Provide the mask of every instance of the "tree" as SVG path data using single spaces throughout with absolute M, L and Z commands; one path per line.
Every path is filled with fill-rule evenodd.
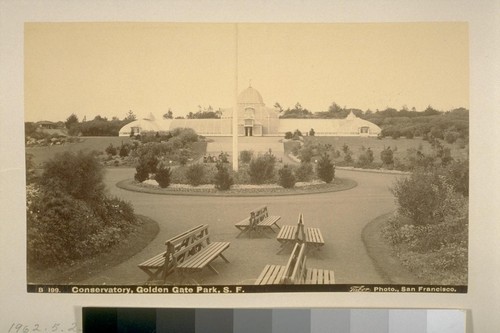
M 393 153 L 392 149 L 389 147 L 387 147 L 382 150 L 380 155 L 382 162 L 386 165 L 390 165 L 394 164 Z
M 189 184 L 193 186 L 197 186 L 201 184 L 203 179 L 205 170 L 203 164 L 192 164 L 187 168 L 186 173 L 186 177 Z
M 317 174 L 319 178 L 327 183 L 329 183 L 333 180 L 335 173 L 335 167 L 331 161 L 327 153 L 324 153 L 319 160 L 317 164 Z
M 161 164 L 158 168 L 156 173 L 155 175 L 155 179 L 158 183 L 158 184 L 161 188 L 165 188 L 169 186 L 170 185 L 171 177 L 171 169 Z
M 344 144 L 342 148 L 344 155 L 344 161 L 348 163 L 351 163 L 353 161 L 352 156 L 353 153 L 352 152 L 347 144 Z
M 142 163 L 136 167 L 136 172 L 134 176 L 134 179 L 139 182 L 142 182 L 148 179 L 149 177 L 149 169 L 147 165 Z
M 373 152 L 370 148 L 366 149 L 363 146 L 362 149 L 362 153 L 359 155 L 357 165 L 360 167 L 367 167 L 371 165 L 371 164 L 374 160 Z
M 66 128 L 69 130 L 70 130 L 72 126 L 77 125 L 79 122 L 78 117 L 73 113 L 66 119 L 65 124 Z
M 286 111 L 282 112 L 282 115 L 280 115 L 280 118 L 312 118 L 313 116 L 312 112 L 311 112 L 305 108 L 303 108 L 301 104 L 297 102 L 294 107 L 293 109 L 288 108 Z
M 166 112 L 163 116 L 164 119 L 173 119 L 173 113 L 170 108 L 169 108 L 167 112 L 167 114 Z
M 279 185 L 280 185 L 285 188 L 293 188 L 295 184 L 296 180 L 291 170 L 288 166 L 289 165 L 284 165 L 279 171 L 278 169 L 279 181 L 278 179 Z
M 311 178 L 313 174 L 313 168 L 311 163 L 301 162 L 299 167 L 295 169 L 295 176 L 297 180 L 298 181 L 303 182 L 310 181 Z
M 214 179 L 215 187 L 216 189 L 221 190 L 229 190 L 231 186 L 233 183 L 233 178 L 231 177 L 229 172 L 222 161 L 217 161 L 216 166 L 217 172 Z
M 124 119 L 127 123 L 137 120 L 137 119 L 136 115 L 131 111 L 133 110 L 129 110 L 129 111 Z
M 274 169 L 276 160 L 275 156 L 269 153 L 259 156 L 256 158 L 252 159 L 249 165 L 248 173 L 250 177 L 251 183 L 256 184 L 261 184 L 268 180 L 272 179 L 274 175 Z
M 340 107 L 337 103 L 333 102 L 332 103 L 329 107 L 327 117 L 330 118 L 334 118 L 341 119 L 347 117 L 347 116 L 349 112 L 343 108 Z
M 249 150 L 242 150 L 240 153 L 240 159 L 241 163 L 248 164 L 252 159 L 253 155 L 253 151 Z
M 112 145 L 112 143 L 110 143 L 108 147 L 105 150 L 108 155 L 114 156 L 118 153 L 117 148 Z

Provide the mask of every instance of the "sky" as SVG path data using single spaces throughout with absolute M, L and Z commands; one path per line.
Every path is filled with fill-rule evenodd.
M 96 116 L 124 118 L 130 110 L 139 117 L 152 113 L 160 116 L 171 109 L 175 117 L 198 111 L 198 106 L 218 108 L 232 107 L 235 102 L 235 86 L 239 93 L 250 85 L 261 93 L 265 104 L 271 107 L 277 102 L 285 109 L 299 103 L 312 112 L 325 111 L 334 102 L 341 106 L 373 111 L 390 107 L 400 109 L 404 106 L 423 110 L 430 105 L 436 109 L 445 111 L 459 107 L 469 108 L 469 44 L 467 23 L 368 23 L 300 24 L 159 23 L 25 23 L 25 121 L 54 120 L 66 120 L 73 112 L 82 120 L 84 116 L 89 120 Z

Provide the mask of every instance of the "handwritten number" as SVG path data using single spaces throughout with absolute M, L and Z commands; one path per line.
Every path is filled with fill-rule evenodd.
M 42 332 L 43 330 L 41 329 L 39 324 L 34 324 L 34 327 L 30 329 L 30 327 L 21 323 L 12 323 L 12 324 L 7 332 L 8 333 L 27 333 Z M 78 328 L 76 323 L 72 323 L 72 325 L 66 329 L 62 329 L 62 327 L 61 323 L 54 323 L 51 327 L 50 333 L 51 332 L 72 332 L 81 333 L 81 329 Z M 47 333 L 47 328 L 45 330 Z
M 71 327 L 67 329 L 69 330 L 66 331 L 71 332 L 80 332 L 80 331 L 77 327 L 76 323 L 73 323 Z

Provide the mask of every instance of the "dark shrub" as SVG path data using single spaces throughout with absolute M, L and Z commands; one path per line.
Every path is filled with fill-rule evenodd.
M 130 146 L 127 144 L 122 144 L 119 151 L 119 156 L 122 157 L 127 157 L 129 155 L 130 151 Z
M 114 147 L 110 142 L 110 144 L 105 150 L 108 155 L 115 156 L 117 154 L 117 150 L 116 147 Z
M 246 164 L 250 163 L 251 160 L 253 156 L 253 151 L 249 150 L 242 150 L 240 153 L 240 160 L 241 162 Z
M 186 178 L 189 184 L 193 186 L 197 186 L 201 184 L 202 184 L 203 179 L 204 175 L 204 168 L 203 164 L 193 164 L 188 167 L 186 171 Z
M 387 147 L 382 150 L 380 155 L 381 159 L 385 166 L 386 165 L 390 165 L 394 164 L 393 153 L 392 149 L 389 147 Z
M 181 165 L 186 165 L 191 155 L 189 150 L 187 149 L 180 149 L 172 156 L 174 156 L 174 160 L 175 158 L 179 163 Z
M 402 215 L 410 218 L 417 225 L 422 225 L 435 223 L 434 215 L 440 203 L 439 196 L 440 191 L 438 186 L 441 186 L 437 175 L 431 172 L 419 171 L 414 171 L 410 177 L 401 178 L 397 180 L 391 190 L 395 197 L 399 207 L 399 211 Z
M 460 134 L 460 133 L 456 131 L 450 130 L 451 131 L 446 131 L 444 138 L 447 143 L 451 144 L 455 143 L 458 138 L 459 138 Z
M 346 144 L 344 144 L 342 148 L 342 150 L 344 154 L 344 161 L 347 163 L 351 163 L 353 162 L 352 155 L 353 154 L 348 145 Z
M 448 182 L 453 188 L 457 192 L 461 194 L 465 197 L 469 196 L 469 160 L 457 160 L 453 161 L 447 166 L 445 176 Z
M 167 148 L 163 143 L 150 142 L 145 144 L 140 145 L 136 150 L 136 152 L 139 158 L 139 163 L 145 167 L 149 173 L 155 173 L 159 161 L 158 158 L 163 155 L 164 155 Z
M 290 168 L 286 165 L 284 165 L 282 169 L 278 170 L 279 178 L 278 182 L 280 183 L 278 184 L 285 188 L 293 188 L 296 182 L 295 177 L 292 172 Z
M 136 222 L 136 218 L 130 205 L 118 199 L 110 199 L 103 197 L 99 201 L 95 201 L 91 204 L 83 200 L 74 198 L 66 193 L 62 187 L 55 184 L 49 187 L 42 186 L 38 187 L 30 186 L 27 190 L 27 251 L 28 263 L 34 267 L 45 268 L 55 265 L 69 264 L 76 260 L 83 258 L 88 258 L 98 253 L 105 251 L 111 246 L 119 242 L 131 229 Z
M 362 167 L 368 167 L 373 163 L 374 159 L 373 152 L 370 148 L 366 149 L 363 146 L 363 150 L 361 154 L 359 155 L 357 163 L 357 166 Z
M 78 153 L 66 152 L 56 155 L 53 159 L 46 162 L 41 180 L 43 185 L 58 183 L 65 192 L 78 199 L 89 200 L 99 198 L 103 195 L 104 186 L 102 182 L 103 178 L 103 170 L 95 156 L 94 152 L 87 153 L 80 151 Z
M 275 156 L 269 153 L 267 153 L 256 158 L 252 159 L 249 165 L 248 173 L 252 184 L 261 184 L 266 181 L 271 180 L 274 176 L 274 168 L 276 160 Z
M 407 139 L 413 139 L 415 136 L 414 130 L 410 129 L 406 129 L 408 130 L 405 130 L 404 135 Z
M 315 136 L 315 132 L 313 128 L 311 128 L 309 132 L 309 136 Z
M 317 174 L 319 178 L 327 183 L 329 183 L 333 180 L 335 173 L 335 168 L 333 164 L 326 153 L 322 155 L 317 164 Z
M 165 188 L 169 186 L 170 185 L 171 177 L 171 171 L 169 167 L 165 167 L 164 165 L 160 165 L 157 170 L 156 174 L 155 175 L 155 179 L 158 183 L 161 188 Z
M 295 169 L 295 174 L 297 181 L 304 182 L 310 181 L 313 175 L 313 167 L 311 163 L 301 163 L 300 166 Z
M 307 163 L 311 162 L 312 158 L 314 154 L 313 149 L 310 145 L 304 145 L 299 151 L 299 158 L 303 163 Z
M 143 164 L 139 164 L 136 168 L 136 172 L 134 176 L 134 179 L 139 182 L 142 182 L 148 179 L 149 177 L 149 170 L 147 166 Z
M 293 137 L 291 137 L 295 140 L 298 140 L 303 136 L 300 130 L 298 129 L 296 129 L 293 134 Z
M 229 190 L 232 184 L 233 184 L 233 180 L 228 170 L 222 161 L 220 161 L 216 163 L 217 172 L 214 178 L 215 186 L 216 189 L 221 190 Z
M 392 137 L 394 139 L 399 139 L 401 137 L 401 133 L 400 130 L 396 129 L 395 128 L 392 132 L 391 138 Z
M 293 137 L 293 133 L 289 131 L 285 133 L 285 139 L 292 139 Z

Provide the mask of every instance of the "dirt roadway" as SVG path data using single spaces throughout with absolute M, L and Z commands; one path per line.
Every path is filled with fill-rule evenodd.
M 336 276 L 336 282 L 348 284 L 370 284 L 387 283 L 377 271 L 367 253 L 361 237 L 362 231 L 366 224 L 378 216 L 395 209 L 394 198 L 388 189 L 397 176 L 393 175 L 351 171 L 337 170 L 337 176 L 351 178 L 358 182 L 358 186 L 348 191 L 295 196 L 257 197 L 208 197 L 159 195 L 133 192 L 120 189 L 114 185 L 119 181 L 133 177 L 134 169 L 107 169 L 105 182 L 110 193 L 133 203 L 136 213 L 145 215 L 157 221 L 160 227 L 160 232 L 154 241 L 141 252 L 128 260 L 89 279 L 81 282 L 83 284 L 143 284 L 147 277 L 136 265 L 164 250 L 164 241 L 173 236 L 201 223 L 208 223 L 212 241 L 230 241 L 231 245 L 224 253 L 230 263 L 217 259 L 212 263 L 221 275 L 216 275 L 208 269 L 192 277 L 200 284 L 252 284 L 266 264 L 285 264 L 290 252 L 277 255 L 279 245 L 274 235 L 264 238 L 235 238 L 239 231 L 234 227 L 234 223 L 244 218 L 250 210 L 260 205 L 267 204 L 270 214 L 282 216 L 279 225 L 296 223 L 299 213 L 304 213 L 305 226 L 320 227 L 325 240 L 325 245 L 318 253 L 308 256 L 308 267 L 334 269 Z

